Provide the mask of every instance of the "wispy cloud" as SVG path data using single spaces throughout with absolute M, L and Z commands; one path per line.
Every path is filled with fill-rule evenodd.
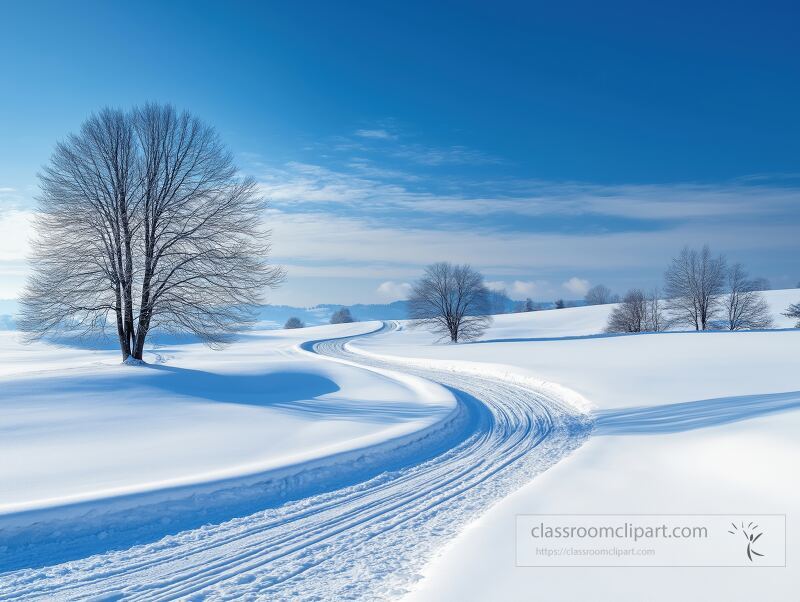
M 469 263 L 481 269 L 492 281 L 499 276 L 544 273 L 555 270 L 568 273 L 580 270 L 612 270 L 616 271 L 652 269 L 657 276 L 673 254 L 685 244 L 698 245 L 707 242 L 720 251 L 755 251 L 786 252 L 796 247 L 796 227 L 790 224 L 757 229 L 745 224 L 734 226 L 722 224 L 709 227 L 688 224 L 668 231 L 650 232 L 624 232 L 581 236 L 559 233 L 499 233 L 495 230 L 477 226 L 446 230 L 431 228 L 397 228 L 364 218 L 339 216 L 329 213 L 289 213 L 273 210 L 268 217 L 272 228 L 276 258 L 283 263 L 319 261 L 328 266 L 328 274 L 336 274 L 342 265 L 380 265 L 380 272 L 392 279 L 405 278 L 409 272 L 435 261 L 443 260 Z
M 774 260 L 796 252 L 800 213 L 800 186 L 793 186 L 788 175 L 778 183 L 760 176 L 714 184 L 683 183 L 614 185 L 478 175 L 484 171 L 468 167 L 450 171 L 445 167 L 492 160 L 459 145 L 440 149 L 409 142 L 397 127 L 381 124 L 340 139 L 341 148 L 315 149 L 314 160 L 272 163 L 256 155 L 241 155 L 257 177 L 260 191 L 272 204 L 265 217 L 273 232 L 274 259 L 287 266 L 290 278 L 359 279 L 365 291 L 379 299 L 401 298 L 426 264 L 442 260 L 471 264 L 482 271 L 491 285 L 508 291 L 513 298 L 552 298 L 566 293 L 582 297 L 591 282 L 604 282 L 615 287 L 652 284 L 639 280 L 644 273 L 657 282 L 670 258 L 681 246 L 708 244 L 741 260 L 762 259 L 751 271 L 774 279 L 798 279 L 792 267 Z M 13 268 L 17 278 L 27 251 L 30 214 L 19 210 L 17 190 L 0 186 L 0 279 Z
M 439 148 L 426 146 L 418 144 L 406 144 L 398 147 L 392 154 L 396 157 L 407 160 L 424 166 L 434 167 L 446 165 L 466 165 L 497 164 L 503 162 L 499 159 L 473 149 L 458 145 Z
M 800 188 L 732 183 L 715 185 L 683 184 L 649 185 L 599 185 L 580 183 L 507 180 L 484 182 L 450 182 L 446 193 L 435 190 L 441 179 L 410 174 L 406 171 L 379 167 L 366 159 L 352 159 L 345 169 L 336 169 L 308 163 L 291 162 L 279 167 L 263 169 L 260 178 L 262 192 L 277 203 L 297 205 L 324 203 L 338 203 L 366 210 L 373 208 L 383 211 L 396 208 L 413 214 L 486 216 L 507 214 L 531 217 L 559 216 L 569 218 L 586 218 L 601 216 L 650 221 L 685 221 L 695 219 L 733 219 L 757 216 L 768 218 L 786 214 L 797 216 L 796 208 L 800 203 Z
M 355 131 L 355 136 L 362 138 L 381 140 L 396 140 L 398 136 L 387 130 L 388 129 L 359 129 Z

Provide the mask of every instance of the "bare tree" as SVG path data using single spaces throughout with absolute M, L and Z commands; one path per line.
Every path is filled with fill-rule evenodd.
M 664 316 L 662 308 L 662 302 L 660 298 L 660 292 L 658 288 L 654 288 L 646 299 L 646 311 L 644 329 L 650 332 L 659 332 L 665 330 L 667 326 L 667 322 Z
M 475 339 L 481 336 L 491 322 L 489 296 L 489 292 L 484 284 L 482 275 L 467 265 L 454 265 L 443 261 L 427 267 L 422 278 L 415 283 L 408 304 L 409 317 L 414 321 L 414 325 L 429 328 L 443 339 L 448 338 L 453 343 Z
M 526 301 L 515 302 L 514 313 L 523 313 L 535 311 L 535 307 L 533 302 L 530 298 L 526 298 Z
M 672 262 L 665 275 L 666 307 L 669 311 L 671 323 L 693 326 L 697 330 L 706 330 L 720 309 L 720 296 L 724 289 L 726 269 L 725 259 L 721 256 L 713 257 L 709 248 L 706 244 L 699 252 L 685 247 Z
M 355 321 L 348 308 L 343 307 L 338 310 L 331 316 L 330 323 L 333 324 L 347 323 L 351 323 Z
M 760 282 L 748 279 L 748 275 L 741 264 L 737 263 L 730 268 L 727 276 L 728 290 L 722 300 L 725 323 L 728 330 L 739 330 L 769 328 L 773 323 L 768 305 L 759 291 Z
M 770 281 L 766 278 L 762 277 L 757 277 L 752 280 L 753 290 L 760 291 L 767 291 L 771 290 L 771 285 Z
M 224 148 L 214 130 L 186 112 L 180 114 L 171 106 L 150 105 L 128 112 L 106 109 L 90 117 L 78 132 L 57 145 L 50 162 L 41 173 L 40 209 L 36 224 L 37 235 L 31 260 L 33 272 L 22 299 L 21 329 L 33 340 L 58 331 L 87 336 L 105 331 L 110 316 L 114 320 L 123 359 L 141 360 L 147 335 L 154 329 L 193 333 L 212 347 L 225 345 L 235 333 L 252 323 L 265 288 L 277 286 L 284 276 L 280 269 L 265 262 L 269 251 L 269 233 L 260 227 L 264 204 L 257 194 L 254 180 L 238 178 L 230 153 Z
M 297 329 L 304 328 L 305 324 L 297 317 L 290 317 L 284 325 L 284 329 Z
M 621 302 L 610 313 L 606 331 L 614 333 L 620 332 L 625 333 L 635 333 L 645 331 L 648 317 L 648 305 L 646 295 L 639 289 L 632 289 L 626 293 Z
M 584 299 L 587 305 L 601 305 L 615 302 L 613 293 L 609 288 L 602 284 L 598 284 L 591 288 L 586 294 Z
M 554 303 L 555 310 L 556 309 L 563 309 L 567 306 L 566 305 L 565 301 L 562 299 L 557 299 Z
M 531 312 L 535 310 L 535 308 L 533 302 L 531 298 L 526 298 L 522 310 L 524 312 Z
M 795 327 L 800 328 L 800 302 L 797 303 L 791 304 L 787 310 L 783 315 L 787 317 L 799 319 Z

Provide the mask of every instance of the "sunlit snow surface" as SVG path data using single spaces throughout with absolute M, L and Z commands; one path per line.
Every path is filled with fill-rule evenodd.
M 707 512 L 729 500 L 779 500 L 760 512 L 799 502 L 797 490 L 781 477 L 798 458 L 798 441 L 780 434 L 798 428 L 798 332 L 779 316 L 779 331 L 750 333 L 674 333 L 628 336 L 600 336 L 609 306 L 499 316 L 482 342 L 456 346 L 433 344 L 430 335 L 399 324 L 369 324 L 255 333 L 222 353 L 185 345 L 158 349 L 148 357 L 150 367 L 121 367 L 115 354 L 44 346 L 20 347 L 12 337 L 2 338 L 1 453 L 15 460 L 0 466 L 0 561 L 7 573 L 0 577 L 0 598 L 263 599 L 396 599 L 410 590 L 422 599 L 529 599 L 532 590 L 590 596 L 592 578 L 564 579 L 513 567 L 513 515 L 524 512 Z M 767 294 L 776 314 L 800 295 L 797 291 L 774 291 Z M 630 575 L 630 599 L 640 599 L 646 570 Z M 757 590 L 744 582 L 723 587 L 729 600 Z M 780 576 L 760 585 L 779 599 L 785 585 Z M 753 457 L 770 464 L 775 472 L 753 465 Z M 686 593 L 674 584 L 672 595 Z

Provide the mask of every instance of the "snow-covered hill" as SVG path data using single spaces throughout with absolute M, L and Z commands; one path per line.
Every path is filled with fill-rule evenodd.
M 579 392 L 594 404 L 597 423 L 594 436 L 577 452 L 476 520 L 429 568 L 407 602 L 427 602 L 447 600 L 528 600 L 534 590 L 551 599 L 580 600 L 601 598 L 625 601 L 654 600 L 723 600 L 744 602 L 760 598 L 787 602 L 796 599 L 800 583 L 791 552 L 800 540 L 800 525 L 793 517 L 800 504 L 800 486 L 793 476 L 800 461 L 800 329 L 792 329 L 793 322 L 780 315 L 790 303 L 800 301 L 800 289 L 766 292 L 777 325 L 787 330 L 759 332 L 674 333 L 594 337 L 605 321 L 609 307 L 593 307 L 498 317 L 485 338 L 496 342 L 457 346 L 430 346 L 422 333 L 409 331 L 382 345 L 374 340 L 358 344 L 372 352 L 507 365 L 508 370 L 552 380 Z M 790 552 L 786 569 L 629 568 L 532 568 L 515 566 L 515 516 L 522 514 L 571 514 L 789 514 L 787 538 Z
M 552 598 L 581 599 L 612 590 L 617 599 L 641 600 L 642 587 L 660 577 L 656 569 L 577 569 L 567 581 L 562 573 L 514 567 L 514 516 L 526 513 L 786 513 L 800 506 L 800 489 L 790 475 L 800 458 L 800 372 L 797 362 L 800 330 L 779 314 L 800 297 L 794 290 L 766 292 L 779 328 L 760 332 L 677 332 L 619 336 L 603 335 L 610 305 L 497 316 L 482 340 L 465 345 L 434 344 L 432 335 L 406 325 L 340 344 L 332 359 L 309 353 L 310 341 L 361 334 L 380 328 L 379 322 L 250 333 L 219 353 L 195 344 L 162 344 L 148 353 L 148 367 L 120 366 L 116 351 L 19 343 L 15 332 L 0 333 L 0 456 L 10 460 L 0 464 L 0 570 L 30 568 L 4 575 L 0 596 L 38 593 L 44 599 L 65 595 L 197 592 L 213 596 L 329 596 L 354 595 L 396 598 L 412 586 L 414 600 L 526 600 L 532 590 Z M 771 600 L 792 599 L 794 573 L 731 573 L 716 582 L 688 569 L 678 569 L 653 599 L 704 599 L 749 600 L 766 592 Z M 591 407 L 594 434 L 587 442 L 582 408 Z M 790 520 L 789 541 L 798 541 L 800 531 Z M 439 553 L 419 583 L 421 566 Z M 50 569 L 44 565 L 75 560 Z

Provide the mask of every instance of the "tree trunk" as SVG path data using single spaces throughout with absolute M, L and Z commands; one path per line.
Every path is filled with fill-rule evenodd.
M 138 360 L 142 360 L 144 345 L 149 330 L 152 313 L 152 308 L 148 305 L 140 309 L 140 314 L 137 334 L 135 338 L 135 345 L 133 349 L 133 357 Z
M 122 311 L 120 301 L 121 303 L 121 297 L 118 286 L 115 292 L 116 296 L 116 307 L 115 311 L 120 347 L 123 363 L 131 354 L 131 349 L 128 336 L 125 330 Z

